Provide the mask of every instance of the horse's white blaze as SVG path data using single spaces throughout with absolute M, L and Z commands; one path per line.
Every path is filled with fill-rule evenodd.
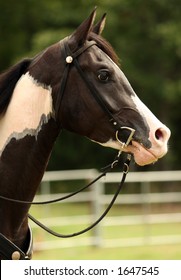
M 159 128 L 164 126 L 162 122 L 159 121 L 156 117 L 148 108 L 138 97 L 136 94 L 134 95 L 131 96 L 131 97 L 138 110 L 140 114 L 141 115 L 143 116 L 147 123 L 150 129 L 150 132 L 152 129 L 152 127 L 155 133 L 155 128 Z
M 160 153 L 164 154 L 167 152 L 168 146 L 167 148 L 168 140 L 170 137 L 170 130 L 160 121 L 157 118 L 146 106 L 137 96 L 135 93 L 135 96 L 131 96 L 139 112 L 145 119 L 148 125 L 150 130 L 149 135 L 149 140 L 150 140 L 152 144 L 152 148 L 150 149 L 155 149 L 156 154 L 157 156 L 157 152 Z M 162 136 L 160 138 L 160 139 L 156 137 L 156 131 L 159 129 L 162 134 Z
M 46 86 L 39 83 L 28 72 L 22 76 L 17 83 L 12 96 L 11 100 L 7 109 L 6 113 L 0 117 L 0 151 L 1 153 L 12 138 L 18 139 L 22 139 L 25 135 L 32 135 L 37 136 L 43 124 L 48 122 L 49 119 L 53 114 L 52 90 L 50 86 Z

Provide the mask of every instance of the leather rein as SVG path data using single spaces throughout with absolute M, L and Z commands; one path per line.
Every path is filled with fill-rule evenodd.
M 52 200 L 45 201 L 41 202 L 33 202 L 29 201 L 17 200 L 10 198 L 0 196 L 0 200 L 1 199 L 17 203 L 36 205 L 41 205 L 53 203 L 61 201 L 69 198 L 77 194 L 91 186 L 97 181 L 107 174 L 108 172 L 112 171 L 114 167 L 118 164 L 120 160 L 120 156 L 124 147 L 128 145 L 132 139 L 135 132 L 135 130 L 129 127 L 120 126 L 118 122 L 108 108 L 107 104 L 105 102 L 98 92 L 95 86 L 90 81 L 82 69 L 79 63 L 77 58 L 84 52 L 93 45 L 97 45 L 95 41 L 88 41 L 79 49 L 76 52 L 72 53 L 69 48 L 65 40 L 63 40 L 64 46 L 65 66 L 61 82 L 60 90 L 57 98 L 55 111 L 58 115 L 62 101 L 64 95 L 69 72 L 71 66 L 75 66 L 77 70 L 93 96 L 97 102 L 105 112 L 109 118 L 110 123 L 114 126 L 115 130 L 115 136 L 117 141 L 121 144 L 121 148 L 113 162 L 109 165 L 104 168 L 102 173 L 96 178 L 91 182 L 85 186 L 70 194 L 63 197 Z M 107 214 L 113 205 L 115 201 L 121 190 L 126 178 L 128 172 L 131 159 L 131 154 L 128 155 L 123 167 L 123 173 L 122 178 L 114 195 L 110 203 L 106 209 L 100 217 L 92 224 L 86 228 L 77 232 L 69 234 L 61 234 L 54 231 L 50 229 L 28 213 L 28 217 L 35 223 L 43 229 L 49 233 L 57 237 L 63 238 L 67 238 L 77 236 L 86 232 L 90 230 L 96 226 Z M 23 253 L 14 243 L 10 251 L 16 251 L 20 252 L 20 259 L 30 259 L 29 255 Z M 122 142 L 119 138 L 119 133 L 128 129 L 129 135 L 126 142 Z M 10 244 L 13 243 L 0 233 L 0 243 L 8 240 Z M 3 256 L 1 245 L 0 247 L 0 252 Z

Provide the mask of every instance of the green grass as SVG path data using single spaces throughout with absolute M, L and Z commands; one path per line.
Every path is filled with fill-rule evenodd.
M 64 249 L 58 249 L 50 250 L 42 252 L 35 252 L 33 258 L 33 259 L 50 260 L 50 259 L 55 260 L 85 260 L 142 260 L 168 260 L 166 259 L 175 260 L 181 260 L 181 244 L 176 244 L 178 245 L 146 246 L 131 247 L 119 248 L 105 248 L 83 247 L 79 247 Z
M 107 226 L 101 227 L 101 236 L 103 243 L 109 244 L 109 239 L 116 240 L 118 238 L 122 245 L 112 248 L 105 248 L 103 247 L 99 248 L 91 246 L 77 246 L 77 243 L 80 238 L 85 238 L 91 236 L 92 232 L 87 233 L 80 237 L 71 238 L 70 242 L 75 244 L 70 248 L 64 248 L 60 246 L 54 249 L 41 251 L 35 251 L 34 254 L 33 259 L 62 259 L 66 260 L 85 259 L 103 260 L 106 259 L 128 259 L 128 260 L 132 259 L 137 260 L 144 259 L 148 260 L 153 259 L 170 259 L 172 260 L 181 259 L 181 243 L 175 244 L 152 245 L 140 246 L 124 247 L 124 239 L 133 238 L 142 238 L 145 240 L 150 237 L 167 236 L 176 235 L 181 236 L 181 223 L 164 223 L 166 224 L 136 225 L 112 226 Z M 55 205 L 50 208 L 41 208 L 34 207 L 31 212 L 37 217 L 61 217 L 68 216 L 85 214 L 90 214 L 90 207 L 83 204 L 77 204 L 73 205 L 69 204 L 65 204 L 61 205 Z M 142 208 L 135 206 L 130 207 L 126 206 L 114 207 L 109 216 L 136 215 L 141 214 Z M 50 236 L 49 234 L 40 229 L 33 229 L 34 235 L 34 242 L 49 241 L 60 242 L 58 238 Z M 88 225 L 73 225 L 63 226 L 59 226 L 53 227 L 53 230 L 63 233 L 71 233 L 79 230 Z M 151 213 L 166 213 L 173 209 L 173 212 L 181 212 L 180 206 L 177 209 L 170 207 L 165 208 L 157 206 L 151 207 Z M 62 244 L 70 241 L 66 240 L 61 240 Z

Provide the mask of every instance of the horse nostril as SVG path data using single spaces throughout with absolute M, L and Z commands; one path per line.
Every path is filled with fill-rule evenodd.
M 165 126 L 164 126 L 162 127 L 161 127 L 157 129 L 156 130 L 154 134 L 153 133 L 154 138 L 151 139 L 153 144 L 154 142 L 155 144 L 160 146 L 165 145 L 166 145 L 170 137 L 171 133 L 169 129 Z
M 157 129 L 155 133 L 155 138 L 158 140 L 162 140 L 164 137 L 163 133 L 161 129 Z

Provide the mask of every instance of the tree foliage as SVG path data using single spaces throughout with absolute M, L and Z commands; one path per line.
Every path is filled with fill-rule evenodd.
M 181 69 L 181 38 L 180 34 L 181 26 L 181 18 L 180 16 L 181 4 L 180 0 L 150 0 L 146 1 L 142 0 L 99 0 L 95 1 L 85 0 L 76 1 L 70 0 L 16 0 L 16 3 L 12 0 L 1 1 L 0 18 L 0 35 L 1 39 L 0 48 L 0 70 L 3 70 L 23 57 L 36 55 L 37 53 L 51 44 L 69 35 L 89 14 L 95 6 L 98 6 L 97 19 L 105 12 L 107 12 L 107 24 L 103 35 L 113 46 L 119 55 L 121 67 L 127 76 L 138 95 L 157 116 L 171 128 L 172 134 L 170 142 L 170 150 L 167 156 L 153 167 L 150 169 L 168 169 L 181 168 L 179 157 L 181 153 L 180 140 L 180 130 L 181 116 L 180 112 L 181 98 L 181 81 L 180 77 Z M 58 139 L 49 165 L 49 169 L 61 169 L 74 168 L 97 167 L 110 161 L 115 154 L 115 152 L 109 149 L 107 150 L 78 136 L 63 132 L 62 136 Z

